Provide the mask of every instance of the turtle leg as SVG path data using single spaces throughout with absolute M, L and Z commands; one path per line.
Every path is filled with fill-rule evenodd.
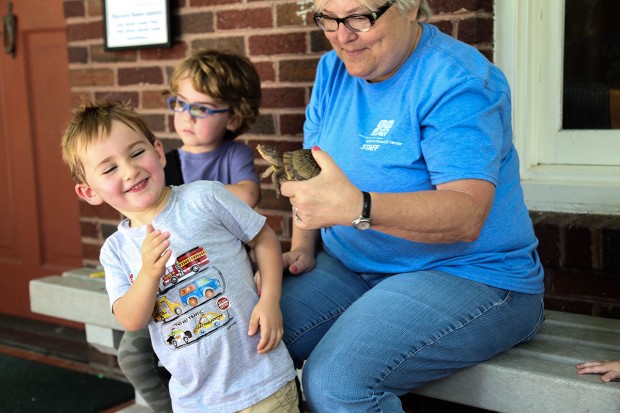
M 274 171 L 272 175 L 272 179 L 275 189 L 277 199 L 281 197 L 280 184 L 283 172 L 283 170 L 278 170 L 274 168 Z
M 275 173 L 276 169 L 274 165 L 270 165 L 260 176 L 260 179 L 263 179 Z

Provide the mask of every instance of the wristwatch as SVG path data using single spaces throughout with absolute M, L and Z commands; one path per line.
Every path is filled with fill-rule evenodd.
M 360 216 L 352 222 L 353 227 L 358 230 L 366 230 L 370 228 L 371 224 L 370 209 L 371 211 L 371 195 L 367 192 L 362 192 L 363 196 L 363 206 L 362 211 Z

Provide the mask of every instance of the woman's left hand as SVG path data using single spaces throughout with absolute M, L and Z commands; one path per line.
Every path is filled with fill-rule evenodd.
M 321 168 L 320 174 L 308 180 L 302 181 L 291 181 L 282 183 L 281 190 L 283 195 L 289 197 L 292 205 L 296 209 L 299 219 L 294 219 L 295 225 L 303 229 L 315 229 L 324 228 L 336 225 L 349 225 L 360 213 L 363 202 L 362 192 L 352 184 L 328 153 L 315 146 L 312 150 L 312 154 L 315 160 Z

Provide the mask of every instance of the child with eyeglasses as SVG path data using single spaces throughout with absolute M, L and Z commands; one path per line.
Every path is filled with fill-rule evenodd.
M 283 321 L 279 306 L 282 274 L 281 250 L 277 236 L 266 223 L 266 219 L 224 188 L 220 182 L 201 180 L 178 186 L 166 186 L 164 170 L 166 161 L 162 145 L 148 128 L 142 117 L 128 105 L 117 102 L 96 102 L 85 105 L 76 111 L 69 123 L 62 138 L 63 161 L 70 167 L 78 197 L 92 205 L 108 204 L 124 216 L 116 232 L 107 238 L 100 252 L 111 309 L 118 321 L 130 332 L 147 326 L 155 352 L 171 375 L 169 385 L 173 411 L 187 413 L 207 412 L 298 413 L 294 365 L 282 341 Z M 261 296 L 257 294 L 246 246 L 253 249 L 257 266 L 261 273 Z
M 175 131 L 183 143 L 181 147 L 166 153 L 165 179 L 168 185 L 179 185 L 200 180 L 222 181 L 228 190 L 252 207 L 258 204 L 260 196 L 259 179 L 255 170 L 251 148 L 235 139 L 248 130 L 257 118 L 261 101 L 261 87 L 259 75 L 249 58 L 236 54 L 214 50 L 199 50 L 178 63 L 170 76 L 168 88 L 165 92 L 168 107 L 174 114 Z M 168 373 L 157 364 L 147 328 L 136 332 L 126 332 L 119 345 L 118 362 L 125 376 L 151 408 L 158 412 L 166 412 L 171 410 L 170 400 L 167 388 Z

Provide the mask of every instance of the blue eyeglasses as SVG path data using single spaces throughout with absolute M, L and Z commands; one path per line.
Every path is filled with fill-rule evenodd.
M 183 112 L 187 110 L 192 117 L 197 118 L 205 118 L 210 115 L 215 114 L 229 112 L 231 109 L 220 109 L 214 110 L 203 104 L 195 103 L 188 103 L 182 100 L 177 97 L 171 97 L 166 100 L 168 105 L 169 109 L 175 112 L 179 113 Z

